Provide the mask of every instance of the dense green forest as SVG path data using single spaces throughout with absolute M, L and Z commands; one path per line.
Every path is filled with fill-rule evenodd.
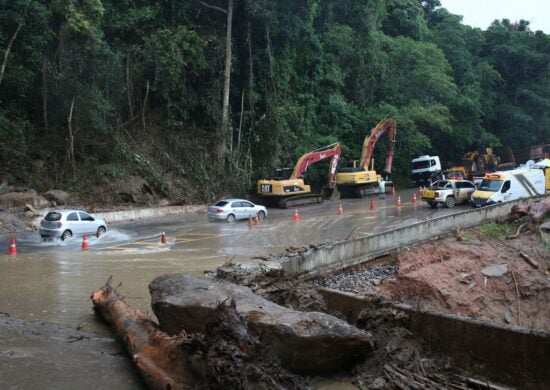
M 38 190 L 57 188 L 100 196 L 106 201 L 118 201 L 109 191 L 117 181 L 133 176 L 144 178 L 154 194 L 191 201 L 209 200 L 221 194 L 242 194 L 253 190 L 255 181 L 277 166 L 293 166 L 300 155 L 319 146 L 341 141 L 345 159 L 358 158 L 364 137 L 376 123 L 390 113 L 399 124 L 394 169 L 396 176 L 407 177 L 411 158 L 431 152 L 455 160 L 475 144 L 523 146 L 550 141 L 550 37 L 540 31 L 531 31 L 528 22 L 495 21 L 486 31 L 462 25 L 461 17 L 450 13 L 433 0 L 0 0 L 0 46 L 2 50 L 0 77 L 0 177 L 11 184 L 27 185 Z M 382 166 L 385 145 L 382 139 L 375 149 L 376 161 Z

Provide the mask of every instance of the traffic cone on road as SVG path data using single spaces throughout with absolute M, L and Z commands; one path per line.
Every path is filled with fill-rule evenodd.
M 341 204 L 340 203 L 339 208 L 337 214 L 338 215 L 343 215 L 344 213 L 343 209 Z
M 417 200 L 416 193 L 413 193 L 413 199 L 412 201 L 415 206 L 417 204 Z
M 84 234 L 83 237 L 82 246 L 82 250 L 88 250 L 89 248 L 89 243 L 88 245 L 86 234 Z
M 401 200 L 400 196 L 398 196 L 396 205 L 398 206 L 402 206 Z
M 370 203 L 370 210 L 374 210 L 375 208 L 375 204 L 373 198 L 371 198 Z
M 261 224 L 260 223 L 260 220 L 257 214 L 254 220 L 254 224 L 257 225 Z
M 299 216 L 298 211 L 296 208 L 293 216 L 293 220 L 296 221 L 300 221 L 300 217 Z
M 16 237 L 12 237 L 10 246 L 9 251 L 9 255 L 16 255 L 17 253 L 15 238 Z
M 248 224 L 249 226 L 253 225 L 253 223 L 251 215 L 249 213 Z
M 165 232 L 162 232 L 161 234 L 161 238 L 160 243 L 162 244 L 166 244 L 168 243 L 167 238 Z

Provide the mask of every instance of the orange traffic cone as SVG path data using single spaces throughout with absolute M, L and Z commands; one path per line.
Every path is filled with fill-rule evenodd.
M 416 193 L 413 193 L 413 199 L 412 201 L 415 206 L 417 204 L 417 200 Z
M 394 195 L 395 197 L 396 193 L 395 188 L 396 187 L 392 186 L 392 193 L 391 191 L 393 197 Z
M 296 221 L 300 221 L 300 217 L 299 216 L 298 211 L 296 208 L 293 216 L 293 220 Z
M 88 250 L 89 246 L 89 243 L 88 245 L 86 234 L 84 234 L 83 236 L 82 247 L 81 245 L 83 251 L 84 250 Z
M 162 232 L 161 234 L 161 238 L 160 243 L 162 244 L 166 244 L 168 243 L 167 238 L 165 232 Z
M 402 205 L 401 201 L 400 196 L 398 196 L 396 205 L 398 206 L 402 206 Z
M 248 224 L 249 226 L 253 225 L 253 223 L 251 215 L 249 213 Z
M 343 209 L 341 204 L 340 203 L 339 208 L 337 214 L 338 215 L 343 215 L 344 213 Z
M 371 198 L 370 203 L 370 210 L 374 210 L 375 208 L 375 204 L 373 198 Z
M 15 238 L 16 237 L 12 237 L 10 246 L 9 251 L 9 255 L 16 255 L 17 253 Z
M 260 220 L 258 216 L 256 214 L 255 220 L 254 218 L 254 223 L 255 225 L 259 225 L 260 224 Z

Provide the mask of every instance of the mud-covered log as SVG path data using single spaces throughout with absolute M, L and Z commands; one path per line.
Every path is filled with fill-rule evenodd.
M 540 224 L 546 216 L 550 214 L 550 198 L 547 198 L 537 203 L 531 204 L 522 204 L 514 205 L 511 209 L 511 211 L 504 219 L 505 222 L 511 222 L 519 219 L 528 216 L 530 221 L 531 221 L 536 225 Z
M 187 357 L 180 346 L 186 341 L 186 334 L 182 331 L 179 335 L 171 337 L 158 329 L 158 325 L 141 312 L 128 306 L 120 295 L 107 282 L 105 286 L 92 294 L 91 298 L 93 302 L 95 312 L 111 325 L 125 345 L 134 362 L 139 369 L 143 377 L 151 389 L 165 390 L 169 389 L 174 390 L 193 389 L 196 379 L 188 363 Z

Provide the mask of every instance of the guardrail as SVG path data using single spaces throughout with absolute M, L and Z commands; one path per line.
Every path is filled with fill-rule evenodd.
M 526 198 L 481 208 L 469 210 L 446 216 L 438 217 L 394 230 L 379 233 L 363 238 L 350 240 L 332 244 L 328 244 L 311 249 L 298 256 L 289 259 L 282 264 L 282 268 L 287 272 L 296 273 L 317 274 L 341 269 L 389 254 L 393 251 L 406 247 L 437 239 L 450 233 L 458 228 L 468 228 L 478 225 L 483 222 L 497 219 L 509 213 L 512 207 L 517 204 L 527 204 L 535 198 Z

